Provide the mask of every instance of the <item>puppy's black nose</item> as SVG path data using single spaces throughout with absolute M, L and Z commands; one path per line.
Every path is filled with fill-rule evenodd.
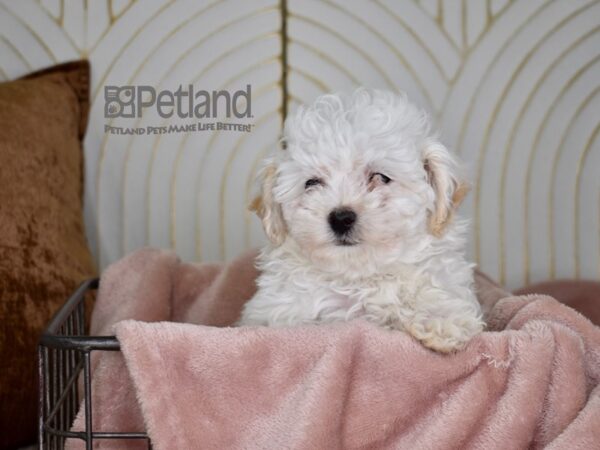
M 341 236 L 349 232 L 352 228 L 356 221 L 357 216 L 355 212 L 350 209 L 346 208 L 341 208 L 332 211 L 328 217 L 328 221 L 331 228 L 337 236 Z

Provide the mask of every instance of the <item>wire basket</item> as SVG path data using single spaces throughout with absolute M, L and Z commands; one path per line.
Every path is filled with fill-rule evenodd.
M 115 336 L 89 336 L 86 310 L 86 296 L 98 288 L 99 279 L 91 279 L 83 282 L 55 315 L 42 335 L 38 348 L 39 394 L 39 423 L 38 436 L 40 449 L 63 449 L 67 438 L 84 440 L 86 449 L 92 449 L 96 440 L 146 440 L 148 450 L 153 448 L 146 432 L 125 432 L 95 431 L 92 426 L 92 406 L 91 383 L 92 375 L 90 365 L 92 351 L 120 351 L 120 345 Z M 85 426 L 83 431 L 72 431 L 71 427 L 80 407 L 85 413 Z M 79 387 L 83 373 L 82 388 Z

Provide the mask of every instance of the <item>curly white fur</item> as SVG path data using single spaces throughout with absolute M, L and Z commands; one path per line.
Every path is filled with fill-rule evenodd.
M 444 352 L 458 349 L 483 328 L 480 307 L 472 289 L 472 266 L 464 257 L 465 222 L 451 216 L 466 190 L 459 177 L 454 156 L 431 134 L 428 116 L 410 103 L 405 96 L 382 91 L 359 89 L 351 95 L 324 95 L 310 107 L 302 107 L 286 121 L 284 133 L 286 148 L 268 159 L 264 170 L 261 201 L 255 205 L 271 243 L 260 254 L 258 265 L 262 272 L 257 281 L 259 291 L 246 305 L 239 323 L 243 325 L 287 326 L 296 324 L 341 321 L 362 318 L 382 326 L 406 331 L 430 348 Z M 350 231 L 341 238 L 327 221 L 331 212 L 342 207 L 356 212 L 356 221 Z

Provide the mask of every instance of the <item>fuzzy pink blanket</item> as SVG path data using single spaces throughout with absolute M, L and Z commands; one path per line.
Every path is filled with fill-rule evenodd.
M 382 330 L 362 321 L 341 324 L 279 329 L 257 328 L 226 328 L 237 319 L 242 305 L 255 292 L 254 252 L 225 265 L 194 265 L 181 263 L 173 253 L 148 249 L 134 253 L 105 270 L 92 320 L 92 333 L 106 335 L 116 332 L 123 352 L 107 352 L 93 358 L 93 421 L 95 431 L 148 431 L 155 450 L 228 449 L 450 449 L 520 449 L 524 448 L 585 449 L 600 448 L 600 329 L 576 312 L 547 296 L 511 296 L 479 273 L 476 278 L 479 297 L 484 305 L 489 330 L 474 339 L 463 352 L 447 355 L 435 354 L 402 332 Z M 146 448 L 146 444 L 136 440 L 121 444 L 109 440 L 96 442 L 95 448 Z M 84 416 L 80 411 L 73 428 L 83 430 Z M 70 440 L 67 448 L 83 448 L 80 441 Z

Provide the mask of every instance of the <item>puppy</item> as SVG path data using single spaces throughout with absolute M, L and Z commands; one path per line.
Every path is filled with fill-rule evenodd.
M 268 159 L 262 174 L 262 193 L 253 206 L 261 219 L 270 244 L 261 251 L 257 264 L 262 273 L 257 281 L 258 291 L 245 306 L 239 325 L 285 326 L 348 320 L 361 318 L 384 327 L 405 331 L 433 350 L 447 352 L 462 348 L 467 341 L 483 329 L 480 306 L 472 290 L 472 265 L 465 260 L 464 252 L 466 224 L 454 217 L 454 211 L 468 190 L 458 175 L 458 166 L 452 154 L 431 134 L 428 116 L 409 102 L 405 96 L 377 90 L 359 89 L 351 95 L 323 95 L 311 107 L 302 107 L 285 121 L 284 148 Z

